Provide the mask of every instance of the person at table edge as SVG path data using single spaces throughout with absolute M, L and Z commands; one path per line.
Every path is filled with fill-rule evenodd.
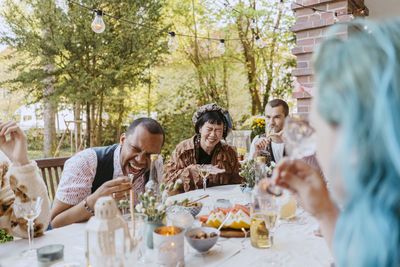
M 148 173 L 150 166 L 150 154 L 160 154 L 165 137 L 165 134 L 160 124 L 156 121 L 150 118 L 139 118 L 132 123 L 126 132 L 121 135 L 120 139 L 120 143 L 105 147 L 89 148 L 78 153 L 66 161 L 60 182 L 56 194 L 51 213 L 51 224 L 53 228 L 64 226 L 70 224 L 87 220 L 93 215 L 95 203 L 99 197 L 110 195 L 117 200 L 125 198 L 129 195 L 129 190 L 133 188 L 135 193 L 135 203 L 137 203 L 137 197 L 139 192 L 143 192 L 145 184 L 148 179 Z M 133 174 L 133 182 L 128 178 L 128 174 Z
M 50 202 L 48 196 L 46 185 L 40 175 L 36 162 L 28 159 L 26 136 L 14 121 L 0 122 L 0 156 L 0 229 L 4 230 L 9 234 L 16 237 L 28 238 L 27 227 L 27 221 L 23 218 L 16 216 L 13 204 L 17 201 L 24 203 L 41 197 L 42 201 L 41 213 L 34 221 L 34 236 L 40 236 L 47 228 L 50 218 Z
M 289 106 L 283 99 L 273 99 L 266 104 L 265 111 L 265 115 L 266 119 L 265 124 L 265 128 L 266 132 L 263 134 L 255 136 L 251 144 L 250 151 L 250 158 L 254 159 L 259 156 L 264 156 L 266 159 L 266 164 L 269 168 L 272 162 L 278 163 L 280 159 L 286 156 L 286 151 L 283 138 L 283 133 L 285 121 L 289 114 Z M 315 154 L 302 158 L 302 160 L 318 170 L 323 175 L 324 175 L 316 157 Z M 273 129 L 272 133 L 267 133 L 268 126 Z
M 181 142 L 172 153 L 170 161 L 165 166 L 165 170 L 164 181 L 167 185 L 179 179 L 182 179 L 182 186 L 177 190 L 180 192 L 203 188 L 203 180 L 199 173 L 198 164 L 211 164 L 225 172 L 219 173 L 210 173 L 207 179 L 207 186 L 242 183 L 243 178 L 239 176 L 239 164 L 236 149 L 222 141 L 222 137 L 225 139 L 232 127 L 231 119 L 227 110 L 214 103 L 201 106 L 194 114 L 192 120 L 195 127 L 196 135 Z

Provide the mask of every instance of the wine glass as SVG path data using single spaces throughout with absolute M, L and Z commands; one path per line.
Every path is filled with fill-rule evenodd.
M 22 252 L 22 256 L 29 258 L 34 258 L 36 255 L 36 249 L 33 249 L 34 229 L 34 221 L 40 214 L 43 200 L 41 197 L 37 197 L 37 199 L 26 202 L 16 201 L 14 203 L 14 209 L 16 217 L 21 217 L 27 220 L 28 231 L 29 249 Z
M 204 192 L 206 189 L 207 181 L 207 177 L 210 173 L 211 169 L 211 167 L 210 165 L 206 165 L 202 164 L 204 165 L 199 165 L 198 168 L 200 176 L 203 178 L 203 186 Z
M 316 149 L 315 132 L 314 128 L 309 124 L 309 122 L 297 116 L 285 119 L 285 122 L 283 136 L 286 152 L 292 160 L 295 159 L 301 159 L 305 157 L 312 156 L 315 152 Z
M 280 213 L 280 209 L 277 200 L 275 196 L 267 193 L 263 194 L 257 194 L 256 198 L 266 227 L 269 232 L 269 238 L 271 248 L 273 245 L 274 240 L 273 240 L 275 228 L 276 228 L 278 219 L 279 219 Z

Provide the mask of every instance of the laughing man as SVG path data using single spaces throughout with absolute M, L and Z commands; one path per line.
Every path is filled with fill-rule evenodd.
M 123 133 L 120 138 L 120 143 L 105 147 L 97 147 L 84 150 L 71 157 L 65 164 L 60 183 L 57 191 L 51 212 L 51 224 L 53 228 L 60 227 L 74 223 L 88 220 L 94 213 L 94 207 L 95 203 L 99 197 L 111 195 L 117 200 L 125 198 L 129 194 L 129 190 L 133 187 L 135 194 L 135 203 L 137 203 L 137 196 L 139 192 L 143 192 L 146 181 L 147 182 L 150 165 L 150 154 L 160 154 L 165 137 L 164 131 L 158 122 L 150 118 L 141 118 L 136 120 L 131 124 L 126 133 Z M 129 173 L 133 175 L 133 183 L 128 177 Z

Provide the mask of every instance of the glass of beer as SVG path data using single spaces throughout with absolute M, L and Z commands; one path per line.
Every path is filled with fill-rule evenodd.
M 260 248 L 269 248 L 273 246 L 273 240 L 274 232 L 279 216 L 279 207 L 277 202 L 275 196 L 267 194 L 262 194 L 256 193 L 252 198 L 251 220 L 250 233 L 251 243 L 253 247 Z

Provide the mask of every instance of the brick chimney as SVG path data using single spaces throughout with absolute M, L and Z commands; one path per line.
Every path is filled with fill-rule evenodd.
M 290 6 L 296 15 L 296 24 L 292 27 L 292 31 L 296 34 L 296 46 L 291 52 L 297 56 L 297 68 L 291 74 L 297 78 L 297 82 L 302 86 L 311 89 L 310 93 L 307 92 L 308 90 L 293 92 L 292 96 L 297 99 L 297 110 L 299 115 L 308 116 L 315 81 L 314 80 L 311 61 L 313 52 L 326 35 L 327 28 L 335 23 L 350 21 L 352 18 L 351 13 L 355 16 L 367 16 L 369 11 L 364 4 L 364 0 L 298 0 Z M 345 31 L 340 35 L 348 35 Z M 335 19 L 335 14 L 337 15 Z

